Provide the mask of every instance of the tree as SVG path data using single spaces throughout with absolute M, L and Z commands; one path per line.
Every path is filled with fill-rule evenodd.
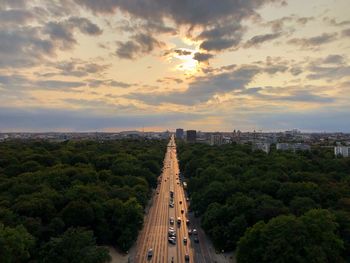
M 252 262 L 271 263 L 314 262 L 314 263 L 329 262 L 343 262 L 341 255 L 343 247 L 343 242 L 336 232 L 338 225 L 335 220 L 334 215 L 327 210 L 314 209 L 299 218 L 291 215 L 288 216 L 284 215 L 271 219 L 267 224 L 260 222 L 248 229 L 242 238 L 238 241 L 237 260 L 238 263 L 254 263 Z
M 33 247 L 35 242 L 34 237 L 30 235 L 26 229 L 21 225 L 14 227 L 16 228 L 6 227 L 0 223 L 0 256 L 1 262 L 6 263 L 12 263 L 23 262 L 28 259 L 29 259 L 30 255 L 29 251 Z
M 68 226 L 86 226 L 91 225 L 94 219 L 94 212 L 89 203 L 88 203 L 84 201 L 71 201 L 62 211 L 62 216 L 64 223 Z
M 81 228 L 69 228 L 64 234 L 59 237 L 55 238 L 51 238 L 51 240 L 43 246 L 40 255 L 40 262 L 45 263 L 82 263 L 80 262 L 89 263 L 104 263 L 111 260 L 107 249 L 105 248 L 96 246 L 96 242 L 92 231 L 87 231 Z

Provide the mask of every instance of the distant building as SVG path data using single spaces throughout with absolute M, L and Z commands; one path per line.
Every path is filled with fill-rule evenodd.
M 187 130 L 186 133 L 186 138 L 187 142 L 195 143 L 196 141 L 197 133 L 196 135 L 196 130 Z
M 266 153 L 269 153 L 270 151 L 270 143 L 259 142 L 254 144 L 253 143 L 253 148 L 254 152 L 256 150 L 260 150 Z
M 222 145 L 223 143 L 223 136 L 220 134 L 211 134 L 210 137 L 210 145 Z
M 183 139 L 184 135 L 184 130 L 180 128 L 179 128 L 177 129 L 176 130 L 176 135 L 175 135 L 177 139 Z
M 276 145 L 276 149 L 278 150 L 287 151 L 285 150 L 290 150 L 290 148 L 289 143 L 277 143 Z
M 335 156 L 337 156 L 350 157 L 350 146 L 337 146 L 333 148 L 335 149 L 334 150 Z
M 285 151 L 290 150 L 295 152 L 296 151 L 307 151 L 311 149 L 310 145 L 303 143 L 293 143 L 295 144 L 289 143 L 277 143 L 276 145 L 276 149 L 278 150 Z
M 295 151 L 309 151 L 311 149 L 310 145 L 308 145 L 304 143 L 296 143 L 292 145 L 292 149 Z

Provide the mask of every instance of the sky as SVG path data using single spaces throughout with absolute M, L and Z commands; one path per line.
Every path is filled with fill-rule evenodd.
M 81 131 L 100 131 L 111 132 L 125 130 L 159 131 L 178 128 L 212 131 L 254 130 L 269 131 L 281 131 L 297 128 L 303 131 L 337 131 L 350 132 L 350 0 L 344 0 L 166 0 L 30 0 L 0 0 L 0 132 Z

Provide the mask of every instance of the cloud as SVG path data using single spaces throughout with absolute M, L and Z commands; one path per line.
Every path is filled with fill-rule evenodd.
M 180 92 L 154 93 L 132 93 L 126 96 L 127 98 L 139 100 L 152 105 L 159 105 L 165 103 L 169 103 L 187 105 L 193 105 L 201 103 L 204 103 L 213 98 L 214 95 L 227 93 L 236 90 L 244 89 L 247 84 L 252 80 L 255 75 L 262 71 L 261 69 L 255 66 L 246 65 L 233 71 L 202 77 L 198 77 L 188 85 L 187 90 Z
M 0 10 L 0 23 L 1 27 L 5 26 L 13 25 L 24 24 L 27 22 L 28 22 L 34 18 L 33 14 L 29 11 L 28 10 L 14 9 L 10 9 L 6 10 Z
M 33 80 L 21 75 L 12 74 L 14 75 L 0 75 L 0 87 L 9 90 L 23 91 L 34 90 L 51 90 L 70 91 L 74 90 L 78 88 L 86 86 L 86 82 L 76 81 L 50 80 Z
M 56 41 L 59 45 L 62 50 L 72 49 L 77 42 L 73 35 L 75 29 L 79 29 L 81 33 L 94 36 L 102 34 L 102 30 L 95 24 L 85 18 L 79 17 L 72 17 L 65 21 L 57 22 L 51 21 L 46 24 L 44 28 L 44 33 L 48 34 L 51 40 Z
M 256 16 L 256 10 L 266 4 L 273 3 L 284 3 L 284 0 L 247 0 L 243 1 L 223 0 L 218 1 L 206 0 L 190 0 L 186 1 L 170 0 L 166 1 L 150 0 L 143 1 L 139 0 L 123 0 L 115 1 L 105 0 L 97 2 L 93 0 L 75 0 L 76 3 L 90 10 L 96 14 L 114 13 L 118 10 L 128 14 L 135 18 L 141 19 L 157 25 L 164 25 L 164 20 L 169 20 L 173 22 L 178 26 L 185 25 L 190 27 L 190 31 L 197 26 L 203 32 L 196 36 L 191 36 L 195 39 L 202 41 L 200 46 L 203 50 L 210 51 L 220 51 L 237 46 L 241 39 L 243 33 L 240 25 L 241 21 L 250 17 Z M 129 52 L 121 52 L 122 57 L 129 58 Z M 126 50 L 128 45 L 122 45 L 122 51 Z M 135 50 L 135 44 L 127 49 Z M 234 25 L 231 21 L 235 21 Z
M 174 52 L 175 53 L 180 56 L 185 56 L 192 55 L 192 51 L 185 50 L 181 49 L 175 49 Z
M 34 65 L 40 63 L 44 61 L 46 57 L 51 56 L 55 53 L 55 47 L 51 40 L 41 38 L 40 32 L 38 28 L 28 27 L 21 27 L 23 28 L 18 28 L 0 29 L 0 68 L 5 68 L 12 67 L 23 68 Z
M 192 0 L 186 1 L 170 0 L 166 1 L 148 0 L 118 0 L 120 1 L 102 0 L 97 2 L 93 0 L 75 0 L 75 2 L 89 9 L 95 13 L 113 13 L 118 9 L 134 16 L 148 20 L 157 21 L 163 18 L 169 18 L 179 24 L 202 25 L 215 22 L 224 18 L 235 18 L 235 20 L 241 20 L 242 18 L 250 16 L 254 14 L 256 9 L 268 3 L 277 2 L 281 3 L 283 1 L 277 0 L 248 0 L 242 1 L 222 0 L 218 2 L 209 0 Z
M 219 51 L 227 49 L 238 45 L 241 41 L 244 29 L 240 24 L 234 23 L 231 23 L 223 25 L 217 24 L 212 27 L 201 32 L 196 38 L 196 40 L 201 40 L 200 48 L 207 51 Z
M 198 61 L 199 62 L 205 62 L 214 57 L 214 55 L 207 53 L 196 52 L 193 57 L 193 59 Z
M 244 45 L 244 48 L 249 48 L 254 46 L 254 47 L 258 46 L 263 43 L 268 41 L 273 40 L 280 37 L 283 34 L 281 33 L 271 33 L 273 34 L 269 34 L 257 35 L 248 40 Z
M 346 29 L 342 31 L 342 36 L 345 37 L 350 37 L 350 28 Z
M 328 23 L 329 25 L 334 26 L 340 27 L 345 26 L 350 24 L 350 20 L 346 20 L 339 22 L 334 18 L 324 17 L 323 20 L 324 21 Z
M 12 8 L 16 8 L 25 7 L 27 2 L 26 0 L 1 0 L 0 3 L 0 7 L 3 8 L 11 7 Z
M 72 60 L 64 61 L 60 61 L 47 63 L 47 67 L 51 67 L 55 69 L 56 70 L 52 72 L 48 71 L 44 73 L 40 72 L 37 72 L 36 75 L 42 77 L 51 77 L 60 75 L 63 76 L 67 76 L 82 77 L 87 76 L 90 74 L 100 74 L 102 73 L 110 67 L 110 65 L 103 64 L 99 64 L 92 62 L 83 61 L 78 59 L 70 59 Z
M 165 126 L 172 127 L 175 122 L 181 122 L 200 118 L 201 117 L 193 113 L 147 113 L 132 114 L 118 113 L 118 106 L 115 107 L 113 114 L 95 112 L 91 109 L 95 108 L 91 104 L 91 107 L 78 110 L 53 109 L 47 108 L 28 108 L 24 109 L 20 108 L 0 108 L 0 129 L 3 131 L 62 131 L 100 131 L 108 129 L 112 130 L 127 129 L 139 129 L 144 126 Z
M 158 79 L 157 82 L 160 83 L 168 83 L 166 84 L 172 83 L 176 83 L 178 84 L 183 83 L 183 80 L 178 78 L 170 77 L 166 77 L 162 79 Z
M 133 39 L 126 42 L 117 42 L 118 47 L 116 53 L 117 56 L 124 59 L 134 59 L 141 55 L 149 54 L 150 53 L 155 49 L 164 46 L 164 43 L 157 40 L 157 39 L 150 35 L 142 33 L 134 35 L 130 38 Z
M 344 64 L 346 60 L 345 59 L 343 56 L 339 55 L 328 55 L 323 61 L 323 63 L 328 64 Z
M 289 44 L 297 45 L 300 46 L 304 48 L 312 48 L 325 44 L 329 43 L 335 40 L 336 40 L 338 34 L 336 33 L 324 33 L 324 34 L 317 36 L 309 38 L 294 38 L 288 41 Z
M 102 34 L 103 31 L 95 24 L 86 18 L 80 17 L 72 17 L 67 21 L 68 23 L 68 25 L 78 28 L 82 33 L 89 35 L 96 36 Z

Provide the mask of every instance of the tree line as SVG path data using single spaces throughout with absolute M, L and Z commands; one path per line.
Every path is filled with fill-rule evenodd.
M 306 152 L 284 152 L 273 150 L 269 155 L 261 151 L 251 151 L 251 145 L 240 145 L 236 144 L 219 146 L 212 146 L 201 144 L 186 144 L 180 142 L 178 147 L 181 170 L 184 174 L 188 183 L 188 190 L 191 197 L 191 208 L 197 216 L 201 217 L 201 225 L 218 250 L 232 251 L 236 249 L 237 263 L 310 262 L 350 262 L 350 158 L 335 158 L 332 151 L 328 149 L 316 148 Z
M 143 223 L 144 209 L 150 197 L 152 188 L 156 187 L 166 147 L 166 141 L 130 140 L 118 140 L 105 142 L 89 141 L 55 143 L 46 141 L 8 141 L 0 144 L 0 261 L 6 263 L 28 262 L 73 263 L 77 262 L 101 263 L 109 260 L 108 250 L 103 245 L 115 246 L 126 252 L 134 242 Z

